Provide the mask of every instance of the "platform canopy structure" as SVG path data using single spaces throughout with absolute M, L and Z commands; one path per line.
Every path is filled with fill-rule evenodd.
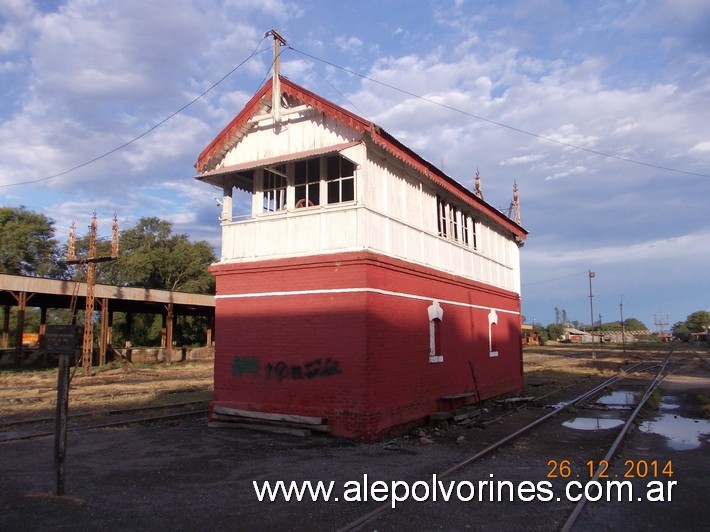
M 114 312 L 123 312 L 129 314 L 161 314 L 163 319 L 161 346 L 166 349 L 166 362 L 170 362 L 174 322 L 178 316 L 203 316 L 208 318 L 207 345 L 211 345 L 215 303 L 214 296 L 144 288 L 96 284 L 94 294 L 100 314 L 99 357 L 99 365 L 106 363 L 106 355 L 111 343 L 111 332 Z M 17 307 L 18 317 L 15 333 L 16 363 L 21 362 L 23 355 L 23 344 L 22 340 L 25 312 L 27 308 L 40 308 L 40 346 L 46 325 L 48 309 L 70 309 L 73 303 L 74 308 L 83 308 L 87 292 L 87 283 L 12 275 L 0 274 L 0 305 L 3 309 L 2 348 L 7 349 L 9 344 L 11 308 Z

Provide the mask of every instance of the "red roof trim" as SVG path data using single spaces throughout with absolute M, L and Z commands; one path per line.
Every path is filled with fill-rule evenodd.
M 262 98 L 267 97 L 271 97 L 272 86 L 270 82 L 264 85 L 249 101 L 240 113 L 218 134 L 202 152 L 199 156 L 195 166 L 198 172 L 203 172 L 222 148 L 233 139 L 246 124 L 246 122 L 258 113 Z
M 375 144 L 389 153 L 472 207 L 492 217 L 505 228 L 523 239 L 527 236 L 527 231 L 481 199 L 458 182 L 424 159 L 385 131 L 374 124 L 300 86 L 281 76 L 280 80 L 282 92 L 298 101 L 322 112 L 336 121 L 362 134 L 366 132 Z M 260 101 L 264 98 L 271 97 L 272 83 L 270 79 L 252 98 L 240 112 L 201 153 L 195 166 L 199 172 L 204 172 L 207 167 L 217 163 L 215 159 L 220 153 L 239 133 L 249 120 L 259 112 Z

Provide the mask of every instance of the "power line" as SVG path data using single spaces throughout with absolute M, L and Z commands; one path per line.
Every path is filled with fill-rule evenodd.
M 529 283 L 523 283 L 522 286 L 525 287 L 541 284 L 547 283 L 578 276 L 582 275 L 586 275 L 588 274 L 587 270 L 582 272 L 580 272 L 560 277 Z
M 289 46 L 289 48 L 298 54 L 315 60 L 366 80 L 415 98 L 419 99 L 438 106 L 476 119 L 499 127 L 507 129 L 542 140 L 578 150 L 584 151 L 596 155 L 642 166 L 693 176 L 710 178 L 710 174 L 697 173 L 654 164 L 619 156 L 558 140 L 528 131 L 506 124 L 474 114 L 452 106 L 436 101 L 364 75 L 328 61 Z
M 129 146 L 147 135 L 201 99 L 225 80 L 256 55 L 269 49 L 257 50 L 266 38 L 266 34 L 259 42 L 252 53 L 245 59 L 216 82 L 192 100 L 157 123 L 139 135 L 111 150 L 62 172 L 41 178 L 13 183 L 0 185 L 0 188 L 6 188 L 16 186 L 33 184 L 57 178 L 66 175 L 100 160 Z

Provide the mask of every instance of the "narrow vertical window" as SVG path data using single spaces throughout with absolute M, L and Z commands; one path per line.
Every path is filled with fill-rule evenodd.
M 320 159 L 308 159 L 310 160 L 299 161 L 295 163 L 295 204 L 296 208 L 318 205 L 320 204 Z
M 497 357 L 499 353 L 497 345 L 496 336 L 498 322 L 498 318 L 497 313 L 492 308 L 488 316 L 488 323 L 489 345 L 489 357 Z
M 437 205 L 438 227 L 438 234 L 443 237 L 447 237 L 448 233 L 447 212 L 447 205 L 441 196 L 437 196 Z
M 286 205 L 286 197 L 287 183 L 284 165 L 273 169 L 265 169 L 263 173 L 263 212 L 274 212 L 285 209 Z
M 427 308 L 429 321 L 429 363 L 441 363 L 444 359 L 441 348 L 441 324 L 443 317 L 443 310 L 437 301 L 433 301 L 431 305 Z
M 456 207 L 450 206 L 449 209 L 449 217 L 451 228 L 451 232 L 450 232 L 452 240 L 459 241 L 459 212 Z
M 461 226 L 462 239 L 462 243 L 466 246 L 470 246 L 470 229 L 471 217 L 463 212 L 461 215 L 462 227 Z
M 476 227 L 477 223 L 475 218 L 471 218 L 471 245 L 474 249 L 478 249 L 477 242 L 477 234 Z

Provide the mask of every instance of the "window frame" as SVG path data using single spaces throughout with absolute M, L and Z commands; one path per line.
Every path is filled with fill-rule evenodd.
M 263 168 L 262 173 L 262 209 L 261 214 L 271 214 L 286 211 L 288 206 L 287 204 L 288 194 L 288 181 L 286 165 L 281 165 L 272 169 L 267 168 Z M 271 179 L 273 178 L 274 186 L 268 186 Z M 270 208 L 272 201 L 276 208 Z M 275 181 L 279 180 L 278 185 Z

